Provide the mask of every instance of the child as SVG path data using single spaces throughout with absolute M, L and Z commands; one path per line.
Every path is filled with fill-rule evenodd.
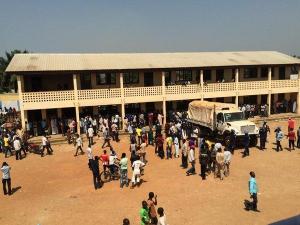
M 166 215 L 164 213 L 164 209 L 161 207 L 159 207 L 157 211 L 157 212 L 159 216 L 157 225 L 167 225 L 166 219 Z

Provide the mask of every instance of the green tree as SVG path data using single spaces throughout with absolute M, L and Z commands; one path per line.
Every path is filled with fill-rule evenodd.
M 0 92 L 7 92 L 11 90 L 12 89 L 16 89 L 17 86 L 16 81 L 16 76 L 14 75 L 8 76 L 5 72 L 6 69 L 12 59 L 14 55 L 14 54 L 21 53 L 28 53 L 28 51 L 26 50 L 14 50 L 10 52 L 7 52 L 6 50 L 4 57 L 0 57 Z

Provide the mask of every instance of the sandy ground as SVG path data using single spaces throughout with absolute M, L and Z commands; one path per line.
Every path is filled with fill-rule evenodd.
M 180 159 L 160 160 L 155 156 L 153 147 L 147 147 L 149 163 L 145 170 L 144 183 L 138 188 L 133 189 L 125 188 L 120 190 L 118 181 L 113 181 L 104 185 L 100 190 L 93 190 L 92 175 L 87 165 L 87 155 L 74 157 L 74 147 L 66 144 L 54 146 L 54 155 L 42 158 L 38 155 L 31 154 L 21 161 L 17 161 L 12 157 L 6 160 L 12 166 L 12 186 L 20 188 L 11 196 L 0 195 L 0 224 L 6 225 L 15 224 L 92 224 L 115 225 L 122 224 L 123 217 L 128 217 L 132 224 L 139 224 L 139 210 L 141 206 L 141 201 L 146 199 L 149 191 L 155 192 L 158 196 L 158 205 L 164 208 L 168 219 L 168 223 L 172 225 L 219 224 L 266 224 L 294 216 L 300 213 L 300 150 L 277 152 L 273 150 L 274 135 L 273 133 L 275 125 L 280 125 L 286 130 L 287 122 L 269 122 L 272 132 L 266 151 L 261 151 L 256 148 L 250 149 L 250 157 L 242 158 L 239 149 L 232 159 L 230 176 L 221 181 L 210 175 L 206 181 L 202 181 L 198 175 L 186 177 L 185 172 L 180 166 Z M 249 171 L 252 170 L 256 172 L 260 195 L 258 195 L 260 213 L 244 211 L 244 200 L 249 199 L 248 188 Z M 112 143 L 120 156 L 123 151 L 128 152 L 128 137 L 124 136 L 119 144 Z M 93 147 L 94 155 L 101 154 L 100 142 L 97 138 L 97 142 Z M 283 142 L 283 147 L 287 146 L 286 138 Z M 197 161 L 197 173 L 199 173 L 199 165 Z M 1 161 L 5 160 L 1 153 Z

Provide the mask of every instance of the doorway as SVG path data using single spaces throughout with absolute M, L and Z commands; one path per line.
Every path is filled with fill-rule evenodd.
M 153 72 L 145 72 L 144 75 L 144 86 L 147 87 L 152 86 L 154 85 L 153 78 Z

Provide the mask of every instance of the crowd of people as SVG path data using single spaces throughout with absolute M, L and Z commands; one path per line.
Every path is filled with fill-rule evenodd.
M 126 115 L 123 122 L 125 131 L 128 133 L 129 155 L 124 152 L 118 157 L 117 152 L 114 148 L 120 140 L 119 137 L 119 132 L 121 125 L 121 118 L 117 115 L 110 118 L 101 116 L 97 119 L 88 116 L 82 119 L 81 128 L 82 132 L 86 134 L 88 146 L 84 152 L 82 136 L 76 133 L 76 124 L 71 121 L 71 125 L 68 132 L 75 135 L 75 152 L 74 156 L 78 156 L 78 153 L 86 154 L 88 159 L 88 166 L 92 173 L 94 186 L 96 190 L 103 187 L 104 183 L 101 178 L 101 174 L 107 171 L 114 177 L 120 178 L 120 188 L 129 187 L 131 182 L 131 189 L 140 186 L 142 182 L 142 177 L 144 173 L 144 169 L 148 162 L 149 145 L 154 147 L 154 153 L 161 159 L 171 160 L 175 158 L 181 158 L 180 162 L 180 166 L 184 169 L 187 176 L 196 174 L 196 163 L 198 160 L 199 166 L 199 174 L 204 181 L 209 174 L 222 180 L 229 175 L 232 156 L 236 147 L 234 132 L 231 135 L 229 144 L 226 146 L 219 142 L 213 143 L 203 135 L 198 127 L 194 126 L 186 121 L 186 116 L 184 112 L 178 112 L 169 114 L 169 122 L 163 125 L 163 115 L 159 113 L 157 114 L 148 114 L 145 120 L 145 114 L 135 115 Z M 4 153 L 6 158 L 15 154 L 16 160 L 20 160 L 26 156 L 32 146 L 27 142 L 30 135 L 29 130 L 15 129 L 6 129 L 2 128 L 0 131 L 0 151 Z M 150 191 L 148 201 L 143 201 L 140 212 L 141 224 L 166 224 L 166 219 L 163 208 L 159 208 L 156 212 L 157 197 Z M 288 150 L 294 150 L 295 146 L 300 149 L 300 127 L 295 133 L 295 121 L 291 118 L 288 119 L 288 132 L 285 136 L 279 126 L 275 129 L 276 151 L 282 151 L 281 142 L 286 135 L 289 145 Z M 3 175 L 2 181 L 4 194 L 11 194 L 11 186 L 10 167 L 5 161 L 1 168 Z M 255 174 L 252 170 L 250 174 L 249 187 L 249 192 L 253 200 L 251 209 L 257 211 L 257 186 L 255 178 Z M 266 149 L 266 144 L 270 131 L 269 127 L 265 121 L 259 129 L 260 149 L 262 150 Z M 53 154 L 53 150 L 45 131 L 37 152 L 43 157 L 46 149 L 49 156 Z M 98 137 L 104 141 L 102 146 L 103 151 L 101 155 L 96 155 L 93 150 L 94 138 Z M 246 132 L 244 140 L 244 148 L 243 156 L 249 156 L 249 147 L 250 139 Z M 130 224 L 128 219 L 124 219 L 123 224 Z M 132 170 L 132 176 L 129 180 L 129 171 Z

